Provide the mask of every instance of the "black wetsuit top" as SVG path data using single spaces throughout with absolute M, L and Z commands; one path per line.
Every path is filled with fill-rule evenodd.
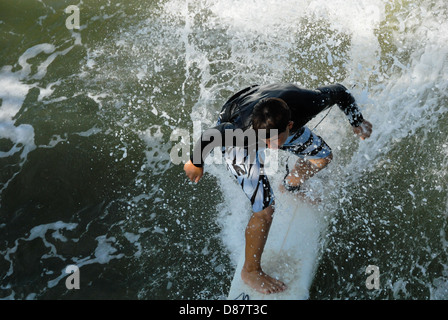
M 261 86 L 256 85 L 243 89 L 231 97 L 224 105 L 219 116 L 219 124 L 215 127 L 210 129 L 217 129 L 224 136 L 225 129 L 241 129 L 244 131 L 248 129 L 252 126 L 252 114 L 254 107 L 261 99 L 274 97 L 284 100 L 291 110 L 291 119 L 294 123 L 293 127 L 290 132 L 291 135 L 296 132 L 319 113 L 335 104 L 345 113 L 349 121 L 352 126 L 358 126 L 363 122 L 363 118 L 354 98 L 344 86 L 340 84 L 336 84 L 320 87 L 314 90 L 304 89 L 292 84 L 273 84 Z M 201 155 L 203 154 L 203 150 L 213 142 L 212 134 L 211 136 L 207 130 L 201 135 L 201 139 L 196 144 L 191 159 L 194 165 L 199 167 L 204 164 L 204 160 Z

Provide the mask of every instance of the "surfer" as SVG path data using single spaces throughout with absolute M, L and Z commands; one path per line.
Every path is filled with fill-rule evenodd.
M 204 131 L 195 146 L 190 159 L 184 166 L 187 177 L 196 184 L 204 174 L 203 167 L 205 159 L 211 150 L 216 147 L 221 147 L 227 167 L 237 180 L 251 203 L 253 212 L 245 231 L 245 260 L 241 275 L 244 282 L 261 293 L 268 294 L 284 291 L 286 286 L 283 282 L 268 275 L 261 269 L 261 258 L 269 231 L 274 211 L 274 196 L 267 176 L 264 171 L 264 148 L 269 148 L 286 150 L 298 156 L 295 166 L 284 177 L 281 190 L 299 193 L 302 184 L 328 165 L 332 159 L 332 151 L 323 139 L 310 130 L 306 125 L 316 115 L 336 104 L 346 115 L 355 133 L 363 140 L 371 136 L 372 124 L 364 119 L 354 98 L 342 84 L 327 85 L 313 90 L 301 88 L 293 84 L 272 84 L 263 86 L 255 85 L 244 89 L 235 94 L 224 104 L 215 127 Z

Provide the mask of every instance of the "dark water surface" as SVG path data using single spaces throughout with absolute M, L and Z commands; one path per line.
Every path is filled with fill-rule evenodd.
M 335 161 L 309 184 L 322 195 L 327 231 L 322 239 L 322 252 L 309 299 L 446 299 L 448 295 L 447 233 L 448 101 L 447 97 L 448 61 L 448 8 L 445 0 L 417 1 L 318 1 L 304 0 L 275 2 L 266 0 L 130 1 L 85 0 L 76 4 L 80 15 L 80 29 L 67 30 L 65 8 L 74 3 L 68 1 L 0 0 L 0 299 L 222 299 L 226 296 L 243 241 L 243 230 L 250 213 L 247 201 L 222 165 L 210 165 L 203 180 L 195 186 L 187 181 L 181 165 L 169 158 L 174 145 L 179 142 L 179 129 L 189 134 L 185 141 L 190 144 L 201 130 L 214 124 L 221 106 L 233 92 L 253 83 L 292 82 L 310 88 L 339 81 L 351 89 L 365 116 L 375 127 L 370 140 L 357 141 L 342 113 L 334 108 L 316 130 L 333 148 Z M 80 270 L 80 290 L 67 290 L 65 268 L 74 263 Z M 365 287 L 367 265 L 380 267 L 380 289 L 370 290 Z

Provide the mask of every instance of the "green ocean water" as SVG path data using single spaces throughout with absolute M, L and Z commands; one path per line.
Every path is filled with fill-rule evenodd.
M 202 181 L 196 185 L 187 181 L 181 164 L 174 163 L 170 156 L 180 137 L 171 134 L 181 131 L 189 135 L 183 138 L 191 144 L 201 130 L 213 125 L 224 101 L 237 90 L 254 83 L 291 82 L 310 88 L 339 81 L 351 89 L 366 119 L 373 123 L 374 131 L 370 139 L 362 142 L 351 135 L 349 123 L 335 107 L 315 130 L 333 149 L 334 161 L 309 184 L 323 199 L 327 232 L 322 236 L 322 249 L 309 299 L 446 299 L 448 295 L 447 231 L 448 95 L 448 5 L 442 0 L 420 1 L 329 1 L 295 0 L 278 2 L 266 0 L 78 1 L 0 0 L 0 299 L 225 299 L 243 240 L 243 232 L 250 213 L 247 199 L 222 166 L 210 164 Z M 67 290 L 65 268 L 73 263 L 80 269 L 80 290 Z M 380 267 L 380 289 L 369 290 L 365 287 L 367 265 Z M 68 29 L 66 22 L 74 12 L 64 12 L 70 4 L 79 8 L 79 29 Z M 311 122 L 311 128 L 318 124 L 323 114 Z

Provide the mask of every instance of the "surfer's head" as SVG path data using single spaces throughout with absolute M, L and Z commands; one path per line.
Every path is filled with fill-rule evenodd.
M 252 125 L 258 136 L 267 144 L 268 148 L 277 149 L 283 145 L 289 135 L 289 131 L 292 127 L 293 123 L 291 120 L 291 112 L 288 106 L 284 100 L 277 98 L 266 98 L 261 100 L 255 105 L 252 116 Z

